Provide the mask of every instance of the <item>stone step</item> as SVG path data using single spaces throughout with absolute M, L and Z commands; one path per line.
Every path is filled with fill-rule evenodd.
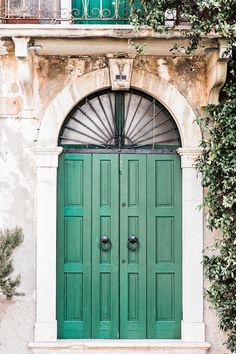
M 97 353 L 102 354 L 134 354 L 132 353 L 143 354 L 151 353 L 160 354 L 206 354 L 210 347 L 210 343 L 198 343 L 184 342 L 180 340 L 126 340 L 86 339 L 88 340 L 59 340 L 55 342 L 47 343 L 30 343 L 29 346 L 32 354 L 83 354 L 93 354 Z

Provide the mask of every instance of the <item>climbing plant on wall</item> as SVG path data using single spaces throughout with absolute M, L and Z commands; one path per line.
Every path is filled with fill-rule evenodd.
M 208 226 L 210 230 L 221 230 L 220 237 L 215 237 L 211 254 L 204 257 L 205 274 L 210 281 L 210 285 L 206 291 L 207 297 L 218 313 L 220 328 L 227 333 L 227 346 L 232 352 L 236 352 L 236 57 L 235 53 L 236 37 L 236 0 L 197 0 L 193 1 L 181 0 L 141 0 L 142 8 L 135 7 L 136 2 L 130 0 L 133 6 L 130 22 L 137 28 L 147 25 L 152 27 L 156 31 L 169 31 L 167 17 L 170 12 L 175 15 L 175 24 L 182 23 L 189 24 L 188 29 L 183 29 L 182 33 L 188 41 L 184 49 L 187 55 L 191 53 L 200 45 L 202 36 L 206 36 L 210 34 L 218 34 L 220 38 L 227 39 L 229 48 L 228 55 L 231 50 L 233 54 L 228 66 L 228 74 L 226 84 L 222 91 L 219 105 L 206 105 L 204 115 L 197 120 L 203 131 L 203 138 L 201 145 L 203 152 L 196 164 L 197 169 L 202 177 L 202 184 L 205 188 L 204 199 L 204 206 L 207 214 Z M 174 48 L 178 50 L 178 42 Z
M 135 28 L 139 29 L 143 26 L 150 26 L 156 31 L 162 32 L 171 30 L 170 25 L 171 23 L 175 25 L 182 24 L 189 25 L 187 29 L 182 29 L 182 32 L 187 39 L 188 37 L 188 44 L 185 49 L 186 53 L 190 53 L 197 48 L 203 34 L 208 35 L 212 32 L 218 33 L 222 37 L 229 40 L 231 44 L 234 42 L 234 36 L 236 28 L 235 24 L 236 4 L 235 0 L 194 0 L 190 1 L 186 0 L 140 0 L 142 5 L 140 7 L 138 0 L 130 0 L 132 4 L 132 9 L 130 18 L 130 22 Z
M 11 277 L 11 273 L 13 272 L 13 261 L 12 254 L 15 248 L 19 246 L 23 240 L 23 236 L 21 228 L 16 228 L 11 230 L 8 229 L 0 232 L 0 292 L 5 295 L 8 300 L 12 299 L 15 295 L 16 296 L 24 295 L 17 290 L 17 289 L 20 284 L 20 276 L 18 275 L 14 278 Z
M 204 257 L 205 273 L 211 283 L 210 287 L 206 291 L 208 298 L 218 312 L 220 328 L 228 332 L 228 336 L 227 345 L 232 352 L 236 352 L 236 68 L 235 61 L 233 58 L 229 64 L 229 70 L 227 83 L 222 92 L 222 102 L 218 105 L 208 105 L 205 110 L 205 115 L 199 119 L 199 123 L 208 139 L 203 139 L 201 145 L 203 148 L 203 153 L 199 158 L 197 162 L 197 168 L 202 176 L 202 185 L 207 188 L 204 201 L 208 216 L 208 227 L 212 230 L 221 229 L 221 237 L 215 238 L 213 248 L 213 254 Z

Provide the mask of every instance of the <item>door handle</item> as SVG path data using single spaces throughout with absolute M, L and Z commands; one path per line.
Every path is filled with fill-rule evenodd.
M 128 250 L 132 252 L 136 252 L 139 247 L 140 247 L 140 243 L 138 239 L 135 235 L 131 235 L 130 237 L 129 235 L 128 241 L 128 245 L 127 243 L 128 249 Z
M 100 249 L 105 252 L 109 251 L 112 247 L 112 244 L 108 236 L 106 235 L 102 235 L 104 236 L 101 236 L 99 244 Z

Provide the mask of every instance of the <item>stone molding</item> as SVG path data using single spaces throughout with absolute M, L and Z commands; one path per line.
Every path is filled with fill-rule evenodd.
M 177 149 L 177 153 L 181 156 L 182 180 L 182 243 L 183 265 L 182 283 L 183 295 L 183 306 L 182 335 L 182 340 L 189 342 L 193 341 L 204 342 L 205 338 L 205 326 L 203 316 L 203 267 L 202 263 L 203 237 L 203 210 L 198 208 L 203 202 L 203 189 L 201 185 L 201 181 L 198 175 L 194 165 L 196 158 L 202 153 L 202 149 L 198 147 L 187 148 L 185 147 Z
M 219 40 L 219 49 L 215 52 L 210 55 L 208 59 L 207 68 L 208 89 L 209 93 L 208 102 L 210 104 L 219 104 L 219 96 L 220 92 L 226 81 L 228 64 L 228 61 L 231 55 L 229 44 L 226 40 Z
M 28 55 L 28 45 L 30 41 L 30 37 L 12 37 L 13 43 L 14 41 L 15 49 L 15 56 L 19 58 L 26 58 Z
M 195 342 L 185 343 L 179 340 L 115 340 L 95 340 L 59 340 L 54 343 L 30 343 L 29 346 L 35 354 L 52 354 L 56 352 L 66 354 L 73 354 L 76 352 L 82 352 L 86 354 L 90 354 L 99 351 L 99 353 L 104 354 L 111 353 L 119 351 L 119 353 L 123 354 L 136 353 L 137 351 L 141 354 L 151 353 L 166 354 L 205 354 L 208 350 L 210 346 L 209 343 L 193 343 Z
M 195 161 L 200 154 L 201 156 L 203 149 L 201 148 L 179 148 L 178 147 L 177 152 L 181 157 L 181 167 L 184 168 L 194 168 L 194 165 Z
M 58 167 L 58 154 L 59 156 L 63 149 L 62 147 L 48 147 L 50 148 L 44 147 L 33 147 L 32 149 L 34 153 L 36 156 L 36 167 Z
M 109 64 L 110 78 L 112 90 L 118 91 L 121 90 L 130 90 L 132 72 L 133 68 L 133 59 L 121 58 L 111 58 L 113 59 L 109 59 Z
M 161 102 L 170 112 L 174 118 L 179 129 L 182 140 L 182 147 L 178 151 L 181 156 L 182 164 L 183 235 L 183 304 L 182 343 L 192 342 L 199 343 L 199 347 L 187 349 L 170 349 L 177 354 L 205 353 L 207 349 L 199 349 L 205 341 L 205 327 L 203 319 L 203 271 L 202 260 L 203 238 L 203 213 L 196 208 L 202 203 L 203 194 L 201 184 L 193 164 L 194 159 L 202 151 L 198 147 L 201 136 L 200 130 L 195 121 L 195 115 L 189 103 L 177 90 L 174 86 L 153 74 L 140 70 L 134 69 L 130 86 L 141 90 L 151 95 Z M 37 155 L 37 240 L 38 244 L 37 251 L 37 320 L 35 330 L 35 342 L 51 342 L 53 346 L 63 342 L 57 341 L 56 324 L 56 216 L 57 205 L 56 201 L 57 181 L 57 159 L 62 149 L 57 147 L 58 136 L 62 125 L 67 115 L 78 102 L 90 94 L 99 90 L 110 87 L 109 69 L 105 68 L 87 74 L 79 78 L 68 87 L 63 89 L 49 106 L 43 117 L 38 139 L 38 147 L 33 149 Z M 35 344 L 34 353 L 51 353 L 53 349 L 41 349 Z M 74 349 L 57 349 L 63 354 L 71 353 Z M 158 349 L 158 354 L 169 353 L 168 349 Z M 138 350 L 124 349 L 123 354 Z M 104 348 L 104 353 L 111 352 L 106 350 Z M 135 347 L 136 349 L 139 341 L 137 341 Z
M 21 112 L 21 116 L 25 118 L 33 118 L 34 112 L 34 104 L 33 81 L 33 67 L 32 63 L 33 59 L 28 52 L 28 46 L 30 41 L 30 37 L 12 37 L 13 41 L 15 45 L 15 55 L 17 59 L 17 65 L 18 77 L 20 85 L 22 90 L 23 104 L 23 108 Z
M 36 191 L 37 217 L 36 221 L 37 233 L 37 276 L 36 291 L 37 295 L 36 308 L 35 339 L 36 342 L 47 341 L 55 341 L 57 336 L 56 307 L 56 221 L 57 199 L 57 176 L 58 158 L 63 149 L 60 147 L 33 147 L 32 149 L 36 156 L 36 168 L 37 178 Z

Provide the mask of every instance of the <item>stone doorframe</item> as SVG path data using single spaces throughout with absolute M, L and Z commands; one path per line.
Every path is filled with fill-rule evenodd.
M 37 181 L 37 296 L 35 334 L 35 342 L 57 342 L 56 306 L 56 231 L 57 197 L 57 177 L 58 157 L 63 148 L 57 146 L 60 129 L 67 115 L 78 102 L 93 92 L 110 87 L 110 79 L 109 72 L 107 68 L 85 74 L 60 92 L 49 106 L 42 119 L 37 146 L 33 148 L 36 155 Z M 178 92 L 176 88 L 166 81 L 148 72 L 135 69 L 132 74 L 131 87 L 138 89 L 154 97 L 162 103 L 172 115 L 178 127 L 182 141 L 182 147 L 177 150 L 181 157 L 182 177 L 182 237 L 183 241 L 182 258 L 183 275 L 182 279 L 183 315 L 181 337 L 183 342 L 205 343 L 205 327 L 203 319 L 203 270 L 202 261 L 203 239 L 203 212 L 196 208 L 202 203 L 203 193 L 200 181 L 193 164 L 195 159 L 201 152 L 198 146 L 201 138 L 200 130 L 195 121 L 195 115 L 188 101 Z

